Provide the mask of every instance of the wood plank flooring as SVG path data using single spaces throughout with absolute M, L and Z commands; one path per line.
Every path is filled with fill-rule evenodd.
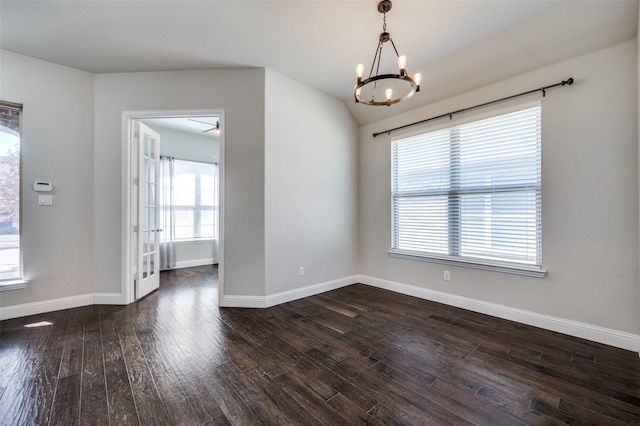
M 138 303 L 127 306 L 90 306 L 0 322 L 0 425 L 204 425 L 321 425 L 538 425 L 573 424 L 597 425 L 640 424 L 640 363 L 639 354 L 358 284 L 264 310 L 217 308 L 217 270 L 210 266 L 163 272 L 160 289 Z

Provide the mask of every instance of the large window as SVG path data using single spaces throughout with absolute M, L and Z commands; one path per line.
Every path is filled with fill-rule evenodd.
M 173 185 L 173 205 L 166 203 L 161 207 L 164 211 L 173 208 L 174 222 L 174 240 L 178 241 L 206 239 L 217 239 L 217 231 L 218 227 L 216 222 L 218 205 L 217 204 L 217 166 L 213 164 L 173 159 L 173 182 L 164 181 L 162 185 Z M 163 240 L 168 240 L 171 232 L 163 232 Z M 160 214 L 167 215 L 166 211 Z
M 481 120 L 399 139 L 392 140 L 392 254 L 475 265 L 531 270 L 541 269 L 541 111 L 538 103 L 536 106 Z
M 21 106 L 0 101 L 0 285 L 22 280 L 20 232 L 20 143 Z

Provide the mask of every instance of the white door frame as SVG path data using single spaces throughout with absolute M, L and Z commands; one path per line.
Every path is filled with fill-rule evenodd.
M 122 303 L 129 304 L 135 301 L 134 288 L 134 266 L 132 262 L 132 236 L 133 232 L 132 219 L 132 191 L 133 187 L 132 158 L 133 120 L 168 117 L 186 117 L 219 115 L 220 129 L 218 161 L 219 171 L 219 193 L 218 270 L 219 305 L 223 299 L 224 291 L 224 199 L 224 179 L 225 175 L 224 160 L 224 142 L 225 138 L 224 109 L 208 109 L 206 110 L 157 110 L 123 111 L 121 115 L 122 130 L 121 137 L 121 291 Z

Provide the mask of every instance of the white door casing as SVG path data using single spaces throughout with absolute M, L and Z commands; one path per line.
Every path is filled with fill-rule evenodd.
M 225 289 L 224 256 L 225 214 L 225 193 L 224 189 L 225 167 L 225 118 L 224 109 L 208 109 L 206 110 L 152 110 L 122 111 L 121 116 L 122 129 L 121 136 L 122 155 L 121 162 L 122 171 L 121 178 L 121 225 L 121 291 L 120 296 L 121 304 L 129 304 L 136 300 L 136 284 L 138 265 L 137 257 L 138 253 L 137 246 L 138 232 L 134 232 L 138 219 L 137 202 L 137 188 L 134 184 L 138 174 L 138 144 L 135 136 L 138 120 L 163 117 L 196 117 L 218 115 L 221 129 L 219 143 L 219 205 L 218 280 L 218 303 L 224 299 Z M 159 265 L 159 259 L 155 263 Z

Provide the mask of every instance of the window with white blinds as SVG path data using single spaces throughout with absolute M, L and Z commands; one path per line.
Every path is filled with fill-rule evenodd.
M 541 108 L 539 104 L 522 110 L 426 133 L 392 140 L 392 253 L 485 265 L 521 266 L 525 269 L 540 269 L 541 263 Z

